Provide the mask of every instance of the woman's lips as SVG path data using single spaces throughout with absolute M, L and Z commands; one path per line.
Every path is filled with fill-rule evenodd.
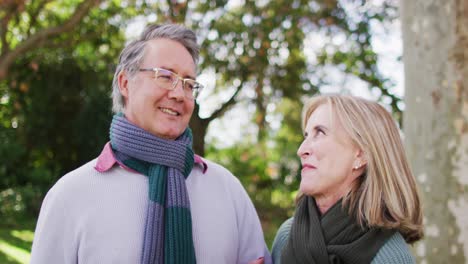
M 316 167 L 310 164 L 302 164 L 302 168 L 310 168 L 315 169 Z
M 311 170 L 316 169 L 316 167 L 310 164 L 303 164 L 302 167 L 302 171 Z

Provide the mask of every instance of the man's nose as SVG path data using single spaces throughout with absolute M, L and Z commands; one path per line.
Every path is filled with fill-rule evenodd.
M 184 83 L 182 80 L 178 79 L 174 87 L 170 92 L 169 90 L 169 96 L 170 98 L 174 98 L 179 101 L 183 100 L 185 98 Z

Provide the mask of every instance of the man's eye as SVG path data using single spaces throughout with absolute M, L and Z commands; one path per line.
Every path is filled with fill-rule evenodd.
M 186 82 L 186 88 L 191 89 L 189 90 L 193 90 L 195 85 L 194 84 L 193 82 L 187 81 Z
M 170 80 L 172 79 L 171 75 L 163 74 L 159 74 L 158 77 L 158 79 L 165 80 Z

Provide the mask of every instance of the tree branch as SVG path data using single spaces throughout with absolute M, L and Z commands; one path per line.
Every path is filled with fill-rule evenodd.
M 183 23 L 185 20 L 186 15 L 188 8 L 189 1 L 188 0 L 185 2 L 181 2 L 173 0 L 168 0 L 165 2 L 167 2 L 169 9 L 169 18 L 171 22 L 176 23 Z
M 10 48 L 7 41 L 6 37 L 8 24 L 10 17 L 9 19 L 9 15 L 7 15 L 2 19 L 1 23 L 0 36 L 1 41 L 1 45 L 0 54 L 3 54 L 8 52 Z
M 18 1 L 17 3 L 9 2 L 4 3 L 0 5 L 2 9 L 2 13 L 5 15 L 1 17 L 1 26 L 0 37 L 2 45 L 2 47 L 0 51 L 0 54 L 5 54 L 3 53 L 9 52 L 10 48 L 9 44 L 8 44 L 6 36 L 8 30 L 8 26 L 14 15 L 16 15 L 16 19 L 18 19 L 18 15 L 21 11 L 22 6 L 23 2 Z
M 171 22 L 175 22 L 174 19 L 175 15 L 174 14 L 174 9 L 173 4 L 171 0 L 167 0 L 166 2 L 167 2 L 169 10 L 168 15 L 166 16 Z
M 37 43 L 46 40 L 50 39 L 63 33 L 72 30 L 81 20 L 89 11 L 92 7 L 102 0 L 85 0 L 77 7 L 74 13 L 66 22 L 59 26 L 50 28 L 44 29 L 32 35 L 21 43 L 11 51 L 0 56 L 0 80 L 5 78 L 7 74 L 9 68 L 15 59 L 26 52 L 35 48 Z
M 217 118 L 221 116 L 233 105 L 237 103 L 237 100 L 235 99 L 237 95 L 240 91 L 242 89 L 244 81 L 238 87 L 234 93 L 229 100 L 222 104 L 221 107 L 214 111 L 211 115 L 211 116 L 205 119 L 208 123 Z
M 100 35 L 100 31 L 96 31 L 91 34 L 80 35 L 80 37 L 76 39 L 71 38 L 67 38 L 60 42 L 42 42 L 36 47 L 44 47 L 48 49 L 53 49 L 69 47 L 73 47 L 88 40 L 96 39 L 96 37 Z
M 31 10 L 31 13 L 29 14 L 30 18 L 30 22 L 29 27 L 27 34 L 28 37 L 31 36 L 31 31 L 36 25 L 37 27 L 37 18 L 38 14 L 42 11 L 46 3 L 50 2 L 50 0 L 44 0 L 40 1 L 36 9 L 35 10 Z

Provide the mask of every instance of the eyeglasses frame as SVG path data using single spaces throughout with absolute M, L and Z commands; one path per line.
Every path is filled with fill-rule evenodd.
M 176 81 L 172 83 L 172 87 L 171 89 L 163 88 L 165 89 L 173 91 L 176 87 L 180 79 L 182 82 L 182 87 L 184 88 L 187 80 L 194 81 L 196 85 L 194 87 L 192 90 L 192 98 L 189 99 L 197 99 L 197 98 L 201 91 L 204 87 L 201 83 L 198 82 L 194 79 L 181 77 L 180 75 L 172 71 L 163 68 L 155 67 L 153 68 L 139 68 L 138 71 L 141 72 L 146 72 L 150 71 L 154 72 L 155 79 L 160 71 L 165 71 L 177 77 Z M 193 94 L 195 93 L 196 95 Z

